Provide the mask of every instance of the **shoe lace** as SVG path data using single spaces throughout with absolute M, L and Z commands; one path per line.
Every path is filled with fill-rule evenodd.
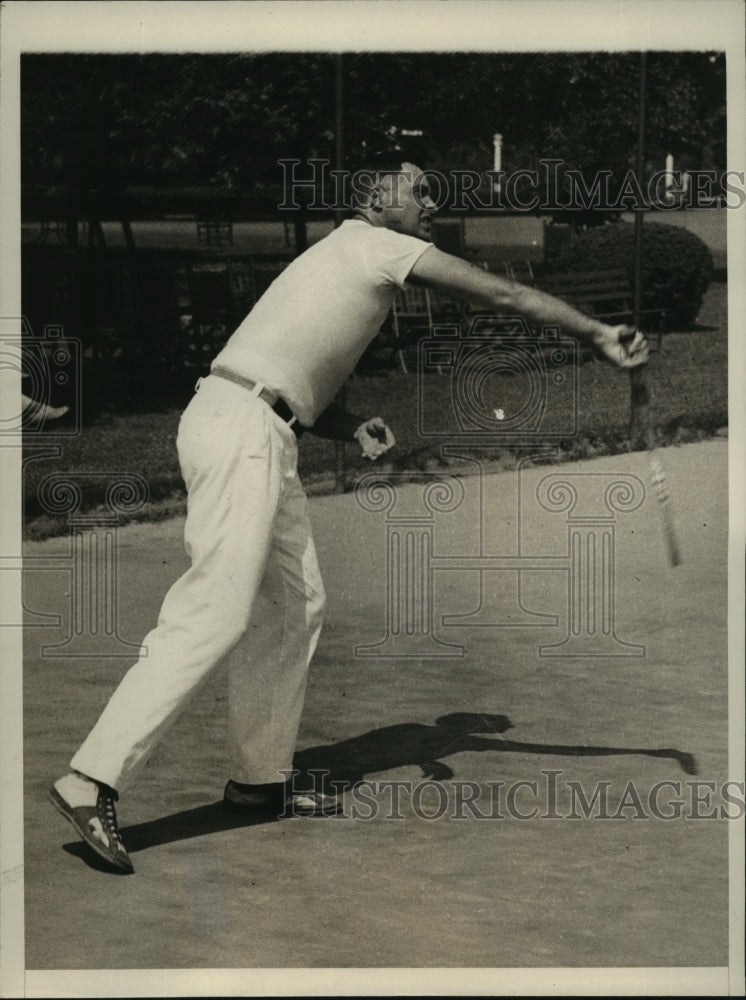
M 114 795 L 101 791 L 98 797 L 98 811 L 100 820 L 105 831 L 108 837 L 120 843 L 121 839 L 118 827 L 116 812 L 114 802 Z

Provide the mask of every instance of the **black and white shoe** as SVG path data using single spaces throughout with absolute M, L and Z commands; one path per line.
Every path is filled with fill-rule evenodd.
M 96 805 L 81 805 L 74 807 L 63 796 L 54 785 L 48 790 L 48 798 L 57 811 L 68 820 L 85 843 L 115 868 L 130 873 L 134 873 L 134 867 L 124 845 L 119 831 L 115 807 L 115 802 L 118 798 L 117 792 L 108 786 L 96 783 L 98 791 Z
M 285 817 L 298 816 L 307 817 L 337 815 L 341 810 L 342 806 L 339 796 L 312 789 L 300 789 L 295 787 L 292 782 L 260 785 L 244 784 L 229 780 L 225 788 L 223 800 L 224 807 L 232 811 L 264 813 Z

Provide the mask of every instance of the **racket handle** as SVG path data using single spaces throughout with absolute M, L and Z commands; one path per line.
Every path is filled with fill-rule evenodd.
M 631 369 L 629 373 L 630 379 L 630 415 L 629 438 L 631 450 L 641 450 L 650 449 L 653 444 L 650 417 L 650 396 L 646 374 L 646 366 L 642 365 Z

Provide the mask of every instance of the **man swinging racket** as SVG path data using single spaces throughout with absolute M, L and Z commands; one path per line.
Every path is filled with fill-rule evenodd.
M 434 206 L 422 170 L 407 160 L 369 170 L 370 183 L 351 218 L 292 262 L 269 287 L 220 352 L 181 418 L 176 447 L 189 498 L 184 540 L 192 565 L 167 593 L 155 628 L 144 638 L 142 655 L 126 674 L 64 776 L 51 787 L 48 797 L 90 847 L 116 869 L 134 871 L 118 828 L 115 802 L 206 678 L 224 659 L 228 660 L 230 775 L 224 794 L 226 808 L 320 815 L 338 812 L 338 799 L 324 790 L 288 782 L 304 700 L 307 671 L 320 634 L 325 598 L 297 465 L 297 437 L 300 430 L 359 443 L 363 455 L 374 460 L 394 446 L 394 436 L 381 418 L 361 419 L 345 412 L 331 402 L 376 334 L 405 282 L 423 285 L 490 310 L 524 316 L 534 327 L 555 323 L 623 370 L 647 363 L 648 347 L 642 334 L 627 326 L 608 326 L 539 291 L 493 275 L 435 248 L 429 241 Z M 280 639 L 271 626 L 267 600 L 280 594 L 284 615 Z

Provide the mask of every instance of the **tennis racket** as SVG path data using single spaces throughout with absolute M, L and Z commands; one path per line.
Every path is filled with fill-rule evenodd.
M 648 453 L 650 469 L 650 477 L 658 503 L 669 565 L 675 567 L 682 563 L 681 552 L 676 531 L 667 479 L 664 467 L 656 448 L 650 415 L 650 396 L 647 381 L 646 365 L 630 369 L 631 403 L 630 448 L 642 446 Z

